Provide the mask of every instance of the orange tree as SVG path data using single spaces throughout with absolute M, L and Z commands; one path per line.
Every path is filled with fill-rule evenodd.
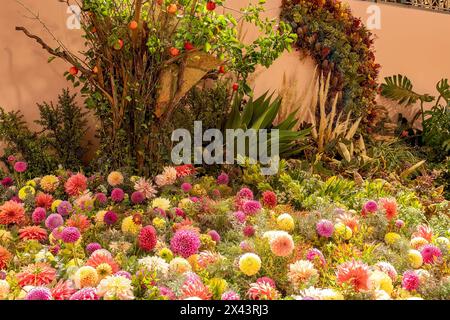
M 104 169 L 128 167 L 141 174 L 147 174 L 156 169 L 167 159 L 169 145 L 162 144 L 161 135 L 183 97 L 204 78 L 218 79 L 221 73 L 227 72 L 227 77 L 234 79 L 232 90 L 250 93 L 245 81 L 258 65 L 268 66 L 285 50 L 289 50 L 296 37 L 287 24 L 261 17 L 264 10 L 264 0 L 237 10 L 226 7 L 225 1 L 186 0 L 85 0 L 74 2 L 81 8 L 80 23 L 84 32 L 85 48 L 81 56 L 69 50 L 58 40 L 57 47 L 53 47 L 23 27 L 15 27 L 37 42 L 53 56 L 67 61 L 71 66 L 66 75 L 67 79 L 73 81 L 75 86 L 81 85 L 87 108 L 92 109 L 99 123 L 98 134 L 100 141 L 97 159 Z M 241 22 L 256 25 L 262 33 L 252 43 L 243 43 L 239 38 Z M 58 1 L 73 4 L 70 0 Z

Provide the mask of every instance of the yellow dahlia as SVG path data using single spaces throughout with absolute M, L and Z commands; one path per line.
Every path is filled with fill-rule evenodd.
M 183 200 L 182 198 L 178 204 L 178 207 L 182 209 L 185 209 L 194 202 L 192 200 L 188 198 L 184 198 Z
M 124 179 L 123 175 L 119 172 L 118 171 L 114 171 L 110 173 L 107 178 L 107 182 L 113 187 L 117 186 L 123 183 Z
M 173 259 L 173 255 L 172 251 L 168 248 L 163 248 L 159 250 L 158 255 L 158 256 L 162 258 L 166 261 L 169 262 Z
M 418 250 L 412 249 L 408 251 L 407 259 L 411 267 L 416 269 L 421 267 L 423 263 L 423 259 L 421 254 Z
M 294 219 L 293 219 L 291 215 L 287 213 L 284 213 L 277 217 L 277 224 L 279 228 L 285 231 L 291 231 L 294 229 L 295 225 Z
M 36 181 L 32 180 L 28 180 L 25 185 L 28 186 L 30 186 L 34 188 L 36 187 Z
M 0 229 L 0 244 L 6 244 L 12 240 L 12 237 L 10 232 L 6 230 Z
M 390 232 L 386 234 L 384 239 L 386 243 L 390 245 L 394 244 L 400 240 L 401 238 L 401 237 L 398 233 L 392 232 Z
M 21 188 L 18 193 L 18 197 L 22 200 L 24 200 L 29 196 L 34 196 L 36 192 L 34 188 L 32 186 L 28 186 L 28 185 Z
M 131 280 L 123 276 L 109 276 L 102 280 L 101 280 L 97 288 L 97 294 L 105 300 L 130 300 L 134 299 L 133 288 L 131 284 Z
M 90 266 L 82 266 L 82 267 L 78 269 L 74 276 L 74 281 L 77 288 L 91 287 L 95 287 L 97 285 L 99 278 L 96 269 Z
M 385 273 L 377 270 L 372 272 L 369 278 L 370 285 L 371 289 L 378 290 L 382 290 L 386 292 L 389 296 L 392 293 L 393 289 L 392 279 Z
M 95 269 L 97 273 L 98 277 L 98 280 L 101 280 L 107 277 L 108 276 L 112 275 L 113 270 L 112 269 L 111 265 L 107 263 L 100 263 Z
M 239 262 L 239 270 L 248 276 L 256 275 L 259 271 L 261 267 L 261 260 L 259 256 L 253 253 L 245 253 L 240 257 Z
M 345 239 L 345 240 L 349 240 L 352 237 L 353 233 L 350 227 L 347 226 L 343 223 L 339 222 L 334 225 L 335 234 L 339 237 Z
M 59 184 L 59 181 L 57 177 L 53 175 L 45 175 L 40 181 L 40 187 L 45 191 L 50 193 L 55 191 Z
M 155 227 L 159 229 L 163 229 L 166 225 L 166 220 L 163 219 L 159 217 L 157 217 L 153 219 L 152 222 Z
M 134 216 L 129 216 L 125 218 L 122 221 L 121 229 L 123 233 L 128 233 L 134 235 L 138 234 L 141 228 L 141 225 L 135 223 L 133 217 Z
M 98 211 L 95 217 L 95 220 L 98 225 L 103 225 L 104 223 L 104 217 L 107 212 L 106 210 L 102 210 Z

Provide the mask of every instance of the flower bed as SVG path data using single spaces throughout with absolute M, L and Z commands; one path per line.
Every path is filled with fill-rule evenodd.
M 450 295 L 449 259 L 448 201 L 434 203 L 435 215 L 443 213 L 444 219 L 425 218 L 420 197 L 401 185 L 393 185 L 381 180 L 356 182 L 334 177 L 324 182 L 317 177 L 295 170 L 265 179 L 255 186 L 244 186 L 238 179 L 223 173 L 217 177 L 200 176 L 192 166 L 167 167 L 153 181 L 140 177 L 126 175 L 116 171 L 105 177 L 98 175 L 86 176 L 81 173 L 60 172 L 59 176 L 49 175 L 24 182 L 18 171 L 14 178 L 2 179 L 0 215 L 0 299 L 54 300 L 139 299 L 255 299 L 445 299 Z M 20 163 L 15 165 L 20 172 L 26 171 L 26 164 Z

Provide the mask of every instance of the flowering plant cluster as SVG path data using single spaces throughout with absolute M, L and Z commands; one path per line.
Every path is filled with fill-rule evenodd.
M 16 176 L 2 178 L 0 193 L 0 299 L 55 300 L 203 299 L 239 300 L 290 299 L 446 299 L 450 293 L 450 273 L 449 264 L 450 234 L 448 217 L 443 224 L 433 225 L 426 220 L 410 220 L 411 211 L 422 209 L 419 199 L 405 198 L 405 190 L 393 188 L 375 192 L 370 181 L 360 186 L 347 184 L 351 196 L 340 202 L 332 201 L 334 189 L 329 181 L 320 183 L 311 178 L 300 182 L 284 173 L 260 183 L 256 187 L 243 185 L 238 178 L 223 172 L 217 177 L 201 176 L 193 166 L 165 167 L 162 173 L 151 179 L 112 171 L 106 176 L 69 172 L 43 176 L 27 181 L 18 179 L 27 169 L 26 163 L 15 162 Z M 305 188 L 312 181 L 321 194 L 316 194 L 313 206 L 306 199 L 315 193 Z M 305 196 L 300 201 L 294 189 L 300 188 Z M 439 208 L 448 210 L 448 202 L 442 201 Z M 288 196 L 281 185 L 294 191 Z

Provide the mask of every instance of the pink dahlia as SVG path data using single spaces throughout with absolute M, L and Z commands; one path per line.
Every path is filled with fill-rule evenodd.
M 175 294 L 171 289 L 164 286 L 159 286 L 161 287 L 158 287 L 160 295 L 167 298 L 169 300 L 176 300 L 176 296 Z
M 46 287 L 41 286 L 39 287 L 35 287 L 30 290 L 27 294 L 25 298 L 25 300 L 52 300 L 52 295 L 50 289 L 49 289 Z
M 353 286 L 354 290 L 359 291 L 365 291 L 369 289 L 369 281 L 370 271 L 368 266 L 362 262 L 353 260 L 342 264 L 337 267 L 337 282 L 341 284 L 343 283 L 347 283 Z
M 45 220 L 46 218 L 46 211 L 45 209 L 41 207 L 36 207 L 32 214 L 32 220 L 34 224 L 39 224 Z
M 421 252 L 424 264 L 429 264 L 434 263 L 439 261 L 442 256 L 442 254 L 441 250 L 437 247 L 433 245 L 426 245 L 422 248 Z
M 418 289 L 420 285 L 420 279 L 416 272 L 412 271 L 413 270 L 409 270 L 405 272 L 404 273 L 402 279 L 402 287 L 406 290 L 410 291 L 414 291 Z
M 216 182 L 218 183 L 216 184 L 227 185 L 229 182 L 229 177 L 226 173 L 222 172 L 217 178 Z
M 60 215 L 65 216 L 72 212 L 72 205 L 67 201 L 62 201 L 57 207 L 57 211 Z
M 178 216 L 184 218 L 186 217 L 186 215 L 184 211 L 183 210 L 183 209 L 177 207 L 176 209 L 175 207 L 175 212 L 176 216 Z
M 120 188 L 116 188 L 111 191 L 111 197 L 112 201 L 117 202 L 122 202 L 124 198 L 125 194 L 123 190 Z
M 218 232 L 214 230 L 212 230 L 208 232 L 208 234 L 212 239 L 212 240 L 216 242 L 217 245 L 220 242 L 221 238 Z
M 135 204 L 139 204 L 145 201 L 145 197 L 144 194 L 139 191 L 136 191 L 132 193 L 131 197 L 131 201 Z
M 54 214 L 50 214 L 47 218 L 45 222 L 45 226 L 50 230 L 53 230 L 63 225 L 64 224 L 64 220 L 62 216 L 60 214 L 56 214 L 56 213 Z
M 321 251 L 315 248 L 314 248 L 312 249 L 311 249 L 307 252 L 306 259 L 314 263 L 315 262 L 319 262 L 319 264 L 323 266 L 326 265 L 326 261 Z
M 27 163 L 22 161 L 19 161 L 14 164 L 14 170 L 19 173 L 22 173 L 26 171 L 28 166 L 27 167 Z
M 265 206 L 269 208 L 274 208 L 277 204 L 277 198 L 276 194 L 272 191 L 264 191 L 262 195 L 262 201 Z
M 119 266 L 109 251 L 105 249 L 99 249 L 95 251 L 94 251 L 86 262 L 86 265 L 95 268 L 102 264 L 108 264 L 111 268 L 113 274 L 119 271 Z
M 87 179 L 83 174 L 79 173 L 70 177 L 69 177 L 65 184 L 65 190 L 68 195 L 72 196 L 76 196 L 82 194 L 87 188 Z
M 254 215 L 260 211 L 262 207 L 259 201 L 252 200 L 248 200 L 243 203 L 243 207 L 242 208 L 245 214 L 248 215 Z
M 238 198 L 250 200 L 253 199 L 254 196 L 252 191 L 248 188 L 243 188 L 238 192 L 237 196 Z
M 189 183 L 186 182 L 182 184 L 181 187 L 182 191 L 188 193 L 186 192 L 190 192 L 192 188 L 192 185 Z
M 187 165 L 183 165 L 177 166 L 175 168 L 177 177 L 183 177 L 195 174 L 196 172 L 196 171 L 195 167 L 191 164 L 185 164 Z
M 88 287 L 86 287 L 74 293 L 70 298 L 70 300 L 99 300 L 99 298 L 96 292 L 96 288 Z
M 101 205 L 103 205 L 107 203 L 107 196 L 103 193 L 99 193 L 95 194 L 95 200 Z
M 330 238 L 332 235 L 334 231 L 334 226 L 332 222 L 328 220 L 324 219 L 321 219 L 316 225 L 316 229 L 318 234 L 323 237 Z
M 200 248 L 201 244 L 199 237 L 196 232 L 186 229 L 181 230 L 177 231 L 171 240 L 171 250 L 175 253 L 180 255 L 184 258 L 187 258 L 192 255 L 197 253 L 199 248 Z
M 86 246 L 86 250 L 90 255 L 97 250 L 102 249 L 101 245 L 99 243 L 93 242 L 95 243 L 90 243 Z
M 10 177 L 6 177 L 4 178 L 0 181 L 0 183 L 1 185 L 6 188 L 12 186 L 14 183 L 13 179 Z
M 61 235 L 61 239 L 66 243 L 74 243 L 80 239 L 81 235 L 79 230 L 75 227 L 66 227 L 62 230 Z
M 240 211 L 236 211 L 235 213 L 234 211 L 234 216 L 238 222 L 243 223 L 246 221 L 246 216 L 244 212 Z
M 270 285 L 275 288 L 276 286 L 276 284 L 274 280 L 268 277 L 261 277 L 256 280 L 257 283 L 263 283 L 265 282 L 269 284 Z
M 141 229 L 139 233 L 138 240 L 139 247 L 143 250 L 148 252 L 153 250 L 155 248 L 157 241 L 157 233 L 154 227 L 150 225 L 147 225 Z
M 247 237 L 252 237 L 255 233 L 255 229 L 252 225 L 248 225 L 246 226 L 245 226 L 243 230 L 243 234 Z
M 111 211 L 107 211 L 104 216 L 103 219 L 104 223 L 108 225 L 112 225 L 116 223 L 118 219 L 118 215 L 115 212 Z
M 378 210 L 378 206 L 377 202 L 373 201 L 374 200 L 370 200 L 366 202 L 363 207 L 363 211 L 367 213 L 373 213 L 377 211 Z

